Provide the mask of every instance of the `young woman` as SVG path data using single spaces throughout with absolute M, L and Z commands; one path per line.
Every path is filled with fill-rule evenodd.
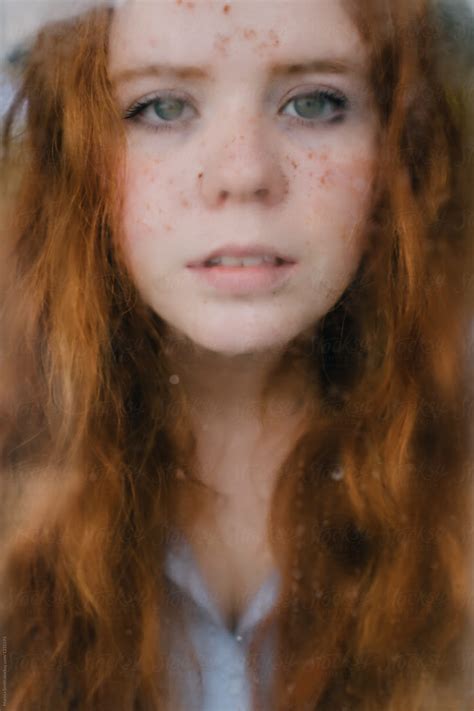
M 469 105 L 470 55 L 464 49 L 472 17 L 462 3 L 440 5 L 420 0 L 321 0 L 206 2 L 128 1 L 111 6 L 67 8 L 10 58 L 18 93 L 4 120 L 4 166 L 1 408 L 2 534 L 2 620 L 5 704 L 12 711 L 77 709 L 96 710 L 455 711 L 468 708 L 471 488 L 469 333 L 472 316 L 472 172 Z

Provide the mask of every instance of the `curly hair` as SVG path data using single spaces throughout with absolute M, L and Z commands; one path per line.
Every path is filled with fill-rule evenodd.
M 468 700 L 466 661 L 473 614 L 470 606 L 472 455 L 472 385 L 467 334 L 472 326 L 472 108 L 468 81 L 472 78 L 472 55 L 458 51 L 473 24 L 469 13 L 460 21 L 461 4 L 446 6 L 424 0 L 346 0 L 345 4 L 369 49 L 371 78 L 382 130 L 376 197 L 367 227 L 370 245 L 352 282 L 333 308 L 315 326 L 311 344 L 290 344 L 282 369 L 308 362 L 314 377 L 315 406 L 307 424 L 281 468 L 272 501 L 270 534 L 284 583 L 277 604 L 258 629 L 248 661 L 254 678 L 254 656 L 267 625 L 278 620 L 278 658 L 271 706 L 276 710 L 459 711 Z M 166 646 L 161 630 L 168 612 L 162 563 L 182 491 L 195 503 L 209 494 L 192 473 L 195 442 L 185 398 L 170 388 L 167 332 L 163 321 L 140 299 L 120 251 L 120 194 L 125 136 L 107 73 L 108 36 L 112 11 L 98 8 L 70 21 L 47 26 L 20 60 L 18 92 L 4 123 L 2 229 L 3 245 L 0 407 L 0 482 L 3 492 L 1 625 L 7 644 L 9 708 L 13 711 L 88 709 L 165 709 L 170 701 Z M 178 467 L 187 473 L 183 481 L 175 477 Z M 344 477 L 330 476 L 338 466 Z

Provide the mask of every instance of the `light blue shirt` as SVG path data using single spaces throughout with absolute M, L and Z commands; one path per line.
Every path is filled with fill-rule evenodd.
M 172 709 L 191 711 L 251 711 L 251 683 L 246 667 L 246 660 L 250 641 L 256 626 L 272 608 L 276 601 L 281 579 L 279 571 L 274 570 L 249 602 L 237 622 L 234 633 L 228 628 L 212 596 L 205 583 L 190 545 L 182 535 L 176 534 L 168 544 L 165 562 L 165 573 L 172 598 L 174 614 L 168 627 L 170 649 L 169 664 L 173 697 Z M 273 668 L 276 629 L 272 626 L 265 637 L 259 664 L 258 682 L 262 692 L 266 711 L 271 711 L 269 691 Z M 199 678 L 186 651 L 186 643 L 178 629 L 178 620 L 183 622 L 185 632 L 195 652 L 202 674 L 202 691 Z

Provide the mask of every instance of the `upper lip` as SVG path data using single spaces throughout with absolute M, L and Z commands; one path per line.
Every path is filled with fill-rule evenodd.
M 188 267 L 198 266 L 202 266 L 211 259 L 221 256 L 243 257 L 250 256 L 261 256 L 265 255 L 279 258 L 290 263 L 296 262 L 291 256 L 285 254 L 274 248 L 267 245 L 261 244 L 244 245 L 228 244 L 217 248 L 204 257 L 193 261 L 187 264 Z

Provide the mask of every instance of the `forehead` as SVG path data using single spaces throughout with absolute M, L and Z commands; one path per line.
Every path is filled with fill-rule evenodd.
M 115 12 L 111 28 L 110 47 L 110 59 L 113 69 L 119 71 L 138 64 L 160 62 L 212 67 L 215 71 L 229 64 L 236 63 L 241 73 L 259 64 L 310 60 L 319 57 L 346 57 L 354 63 L 364 64 L 365 49 L 353 22 L 344 8 L 344 0 L 235 0 L 231 2 L 212 0 L 127 0 Z

